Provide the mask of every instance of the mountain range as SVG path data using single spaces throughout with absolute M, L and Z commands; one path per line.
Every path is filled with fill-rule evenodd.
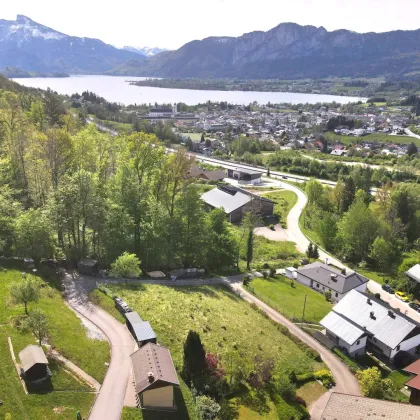
M 50 73 L 56 72 L 75 73 L 96 73 L 120 75 L 159 77 L 201 77 L 278 78 L 282 79 L 315 78 L 333 76 L 344 77 L 403 76 L 420 74 L 420 30 L 408 31 L 394 31 L 383 33 L 358 33 L 347 30 L 327 31 L 324 27 L 304 26 L 293 23 L 283 23 L 266 32 L 260 31 L 248 33 L 238 37 L 211 37 L 190 42 L 175 51 L 161 51 L 157 49 L 126 47 L 119 49 L 95 39 L 69 36 L 37 23 L 19 14 L 16 21 L 0 20 L 0 70 L 6 67 L 19 68 L 24 71 Z
M 130 60 L 135 60 L 139 62 L 146 58 L 136 53 L 116 48 L 97 39 L 74 37 L 59 32 L 35 22 L 26 16 L 18 15 L 16 21 L 0 20 L 0 70 L 9 67 L 21 69 L 25 71 L 47 73 L 59 72 L 74 73 L 104 73 Z
M 125 46 L 121 49 L 136 53 L 146 57 L 151 57 L 163 52 L 168 50 L 156 47 L 137 47 Z

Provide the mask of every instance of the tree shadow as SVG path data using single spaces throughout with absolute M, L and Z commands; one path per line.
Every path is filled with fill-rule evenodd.
M 50 393 L 54 391 L 54 386 L 52 381 L 51 378 L 48 378 L 38 383 L 36 383 L 30 382 L 25 380 L 25 384 L 29 394 L 45 394 Z

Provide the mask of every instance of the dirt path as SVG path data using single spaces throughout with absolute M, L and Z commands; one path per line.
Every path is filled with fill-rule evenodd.
M 330 351 L 322 345 L 314 338 L 302 330 L 291 321 L 283 316 L 259 299 L 244 289 L 240 282 L 232 282 L 231 286 L 242 298 L 250 303 L 254 303 L 263 310 L 269 317 L 287 327 L 291 333 L 300 339 L 320 354 L 322 359 L 331 371 L 334 377 L 336 384 L 334 388 L 325 394 L 319 399 L 312 404 L 309 408 L 312 420 L 319 420 L 328 401 L 329 396 L 332 391 L 355 395 L 361 395 L 360 387 L 357 380 L 342 361 Z
M 111 347 L 111 359 L 109 368 L 90 414 L 89 420 L 118 420 L 120 419 L 126 395 L 131 368 L 130 361 L 130 355 L 134 352 L 135 346 L 135 342 L 126 327 L 106 312 L 92 304 L 88 299 L 88 293 L 91 286 L 82 279 L 74 276 L 73 274 L 67 273 L 64 280 L 66 299 L 71 306 L 82 315 L 98 327 L 106 335 Z M 135 402 L 128 402 L 130 406 Z M 129 393 L 134 397 L 134 392 Z

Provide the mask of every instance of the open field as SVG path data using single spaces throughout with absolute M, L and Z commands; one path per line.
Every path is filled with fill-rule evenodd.
M 301 386 L 297 391 L 297 395 L 305 400 L 308 405 L 308 406 L 312 403 L 314 402 L 322 396 L 327 390 L 323 385 L 316 381 L 310 381 Z
M 4 418 L 6 413 L 10 413 L 13 419 L 32 420 L 57 418 L 58 419 L 74 419 L 78 410 L 86 417 L 94 399 L 94 394 L 89 392 L 89 388 L 64 370 L 60 364 L 53 361 L 50 365 L 53 375 L 49 383 L 44 384 L 44 389 L 40 388 L 33 389 L 34 393 L 26 395 L 19 380 L 9 352 L 7 337 L 11 337 L 16 358 L 21 350 L 29 344 L 36 344 L 36 339 L 29 333 L 24 333 L 16 327 L 25 316 L 23 306 L 19 305 L 10 306 L 8 296 L 8 287 L 14 281 L 20 281 L 21 275 L 19 271 L 9 270 L 0 274 L 0 398 L 4 403 L 0 408 L 0 418 Z M 29 311 L 35 307 L 40 308 L 45 311 L 49 319 L 50 336 L 49 341 L 58 351 L 97 379 L 102 380 L 105 373 L 104 361 L 109 360 L 109 350 L 107 342 L 89 339 L 81 322 L 71 310 L 66 307 L 58 291 L 42 281 L 43 287 L 40 302 L 29 304 Z M 95 353 L 95 357 L 90 356 Z
M 190 137 L 192 141 L 200 141 L 202 136 L 202 133 L 179 133 L 182 135 L 188 136 Z
M 339 141 L 348 146 L 354 144 L 362 142 L 377 142 L 393 144 L 409 144 L 413 142 L 418 146 L 420 146 L 420 140 L 414 137 L 408 136 L 404 136 L 390 135 L 383 133 L 375 133 L 360 137 L 347 136 L 341 135 L 336 134 L 332 132 L 328 132 L 323 135 L 327 140 L 331 142 L 335 141 Z
M 323 295 L 297 282 L 293 282 L 293 288 L 291 285 L 291 280 L 281 276 L 274 278 L 254 278 L 247 288 L 259 298 L 282 314 L 289 318 L 295 318 L 302 319 L 305 296 L 306 296 L 305 321 L 312 323 L 317 323 L 332 310 L 332 305 L 327 301 Z
M 260 355 L 274 360 L 276 375 L 292 370 L 297 373 L 318 370 L 323 364 L 315 361 L 311 355 L 300 345 L 295 343 L 280 331 L 275 324 L 255 310 L 239 297 L 223 287 L 198 286 L 193 288 L 159 286 L 155 285 L 113 285 L 107 287 L 112 294 L 120 296 L 145 319 L 149 321 L 157 334 L 159 343 L 168 347 L 171 351 L 175 366 L 179 372 L 182 368 L 183 344 L 189 330 L 194 330 L 200 333 L 202 342 L 208 351 L 219 355 L 224 366 L 228 368 L 229 362 L 239 357 L 243 365 L 250 367 L 255 356 Z M 250 391 L 245 394 L 234 398 L 231 402 L 238 409 L 240 420 L 266 418 L 260 414 L 273 412 L 273 404 L 266 394 L 264 403 Z M 135 414 L 126 409 L 123 420 L 138 419 L 142 417 L 129 417 Z M 189 394 L 183 390 L 184 398 Z M 298 410 L 291 405 L 290 410 Z M 193 418 L 188 408 L 189 418 Z M 187 399 L 186 406 L 190 407 Z
M 282 191 L 264 194 L 264 197 L 268 198 L 276 202 L 274 209 L 275 216 L 279 218 L 281 226 L 284 228 L 287 228 L 287 217 L 290 211 L 294 206 L 297 202 L 297 195 L 292 191 L 285 190 Z

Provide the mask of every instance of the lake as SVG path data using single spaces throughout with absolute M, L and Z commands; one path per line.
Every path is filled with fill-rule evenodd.
M 121 103 L 126 105 L 144 103 L 150 104 L 159 103 L 176 103 L 181 102 L 192 105 L 209 101 L 218 102 L 224 101 L 234 104 L 248 104 L 255 101 L 260 104 L 275 103 L 290 103 L 294 104 L 303 103 L 334 102 L 342 103 L 355 102 L 359 100 L 365 101 L 365 98 L 328 95 L 283 92 L 215 91 L 172 89 L 151 87 L 142 87 L 130 85 L 127 81 L 145 80 L 145 77 L 126 77 L 94 75 L 76 75 L 68 78 L 21 78 L 13 80 L 25 86 L 44 89 L 50 88 L 58 93 L 70 95 L 74 93 L 81 93 L 87 90 L 93 92 L 111 102 Z

